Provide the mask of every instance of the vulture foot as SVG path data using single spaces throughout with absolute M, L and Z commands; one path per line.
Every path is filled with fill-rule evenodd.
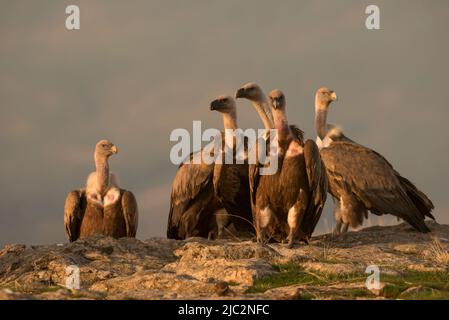
M 283 244 L 286 248 L 291 249 L 294 247 L 295 243 L 294 241 L 288 241 L 288 243 L 284 244 Z
M 342 222 L 338 221 L 336 224 L 336 225 L 332 233 L 333 236 L 338 236 L 341 232 L 341 230 Z
M 269 239 L 267 240 L 266 234 L 266 230 L 265 228 L 261 228 L 257 234 L 257 242 L 260 243 L 264 244 L 268 242 L 269 240 Z
M 332 233 L 334 237 L 335 236 L 336 236 L 347 233 L 349 227 L 349 223 L 347 223 L 337 222 L 336 226 Z

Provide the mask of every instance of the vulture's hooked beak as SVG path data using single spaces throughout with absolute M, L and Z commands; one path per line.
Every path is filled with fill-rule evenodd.
M 117 154 L 118 153 L 118 149 L 114 144 L 111 148 L 111 150 L 113 154 Z
M 280 107 L 280 103 L 279 99 L 275 98 L 273 99 L 272 100 L 272 105 L 275 110 L 276 110 Z
M 240 98 L 244 98 L 245 96 L 245 88 L 241 88 L 239 89 L 238 89 L 235 95 L 236 100 L 237 99 Z
M 336 92 L 333 91 L 331 94 L 331 97 L 332 101 L 336 101 L 338 98 Z

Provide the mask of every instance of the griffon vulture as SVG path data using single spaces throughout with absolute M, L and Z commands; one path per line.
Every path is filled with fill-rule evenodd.
M 334 199 L 334 213 L 336 221 L 335 234 L 347 232 L 349 225 L 353 228 L 363 225 L 363 219 L 367 217 L 369 211 L 377 215 L 391 214 L 405 220 L 417 230 L 421 232 L 430 232 L 424 221 L 426 216 L 435 219 L 431 213 L 434 207 L 430 199 L 406 178 L 402 177 L 384 157 L 375 151 L 356 143 L 343 135 L 342 130 L 332 125 L 327 124 L 327 115 L 330 104 L 337 99 L 336 93 L 328 88 L 321 88 L 316 92 L 315 101 L 315 108 L 316 116 L 315 123 L 318 136 L 317 141 L 321 149 L 321 156 L 326 165 L 329 183 L 329 191 Z
M 252 228 L 252 216 L 248 178 L 248 172 L 247 151 L 248 147 L 246 138 L 241 135 L 241 141 L 237 141 L 237 136 L 232 134 L 226 137 L 226 131 L 232 130 L 235 133 L 237 129 L 238 131 L 235 100 L 229 96 L 219 96 L 210 105 L 211 110 L 217 111 L 221 113 L 223 117 L 225 131 L 223 140 L 221 159 L 223 161 L 215 163 L 213 181 L 215 193 L 225 208 L 228 215 L 225 215 L 226 221 L 222 221 L 218 229 L 219 237 L 223 231 L 224 223 L 228 224 L 232 223 L 237 226 L 239 231 L 254 232 Z M 228 152 L 233 152 L 229 157 L 233 159 L 233 163 L 226 163 L 225 159 Z M 239 155 L 241 156 L 240 163 L 237 163 L 237 151 L 243 152 Z
M 267 133 L 270 129 L 274 129 L 274 125 L 273 116 L 271 112 L 271 107 L 267 97 L 263 91 L 260 86 L 253 82 L 249 82 L 238 89 L 235 95 L 236 99 L 245 99 L 249 100 L 254 108 L 258 113 L 262 121 Z M 303 144 L 304 138 L 304 132 L 294 125 L 290 125 L 290 129 L 299 141 Z M 265 139 L 269 139 L 269 134 L 266 134 Z
M 101 140 L 96 145 L 94 155 L 96 170 L 89 175 L 87 180 L 86 187 L 81 189 L 72 191 L 68 193 L 65 203 L 64 214 L 64 222 L 66 231 L 70 242 L 96 234 L 100 234 L 116 238 L 125 237 L 135 237 L 138 223 L 138 210 L 136 200 L 132 192 L 120 188 L 117 184 L 115 176 L 109 172 L 108 158 L 112 155 L 118 152 L 117 147 L 107 140 Z
M 214 193 L 213 186 L 213 174 L 214 164 L 208 164 L 201 162 L 200 164 L 188 163 L 181 163 L 179 167 L 173 182 L 170 200 L 170 208 L 167 229 L 167 237 L 170 239 L 176 239 L 180 240 L 195 236 L 204 237 L 208 237 L 213 228 L 213 216 L 215 212 L 223 210 L 223 207 Z M 195 157 L 204 150 L 201 150 L 190 154 L 189 158 L 191 162 Z
M 248 174 L 247 163 L 241 164 L 222 164 L 216 163 L 208 164 L 203 161 L 199 164 L 189 163 L 180 165 L 173 183 L 171 197 L 167 233 L 167 238 L 182 239 L 194 236 L 209 237 L 217 231 L 217 237 L 221 237 L 224 229 L 232 223 L 238 232 L 244 232 L 251 231 L 251 210 L 249 197 Z M 210 109 L 222 112 L 225 129 L 237 129 L 235 101 L 232 97 L 221 96 L 211 102 Z M 226 143 L 224 134 L 222 134 L 222 149 Z M 191 153 L 190 159 L 200 155 L 197 153 Z M 204 152 L 200 149 L 199 153 Z
M 320 217 L 326 199 L 327 183 L 324 166 L 320 158 L 318 149 L 314 141 L 309 140 L 305 143 L 303 142 L 302 131 L 298 131 L 295 127 L 289 126 L 285 112 L 286 102 L 284 94 L 279 90 L 274 90 L 269 94 L 274 117 L 274 127 L 278 133 L 279 155 L 278 153 L 279 164 L 278 171 L 273 175 L 259 175 L 259 166 L 253 166 L 250 175 L 251 197 L 253 201 L 253 214 L 257 230 L 257 237 L 259 242 L 264 242 L 268 228 L 274 225 L 283 225 L 288 224 L 288 246 L 291 247 L 296 239 L 307 241 L 311 236 Z M 239 90 L 238 96 L 248 97 Z M 275 139 L 269 143 L 276 143 Z
M 255 83 L 249 82 L 238 89 L 235 95 L 236 99 L 246 99 L 250 101 L 252 105 L 259 115 L 264 125 L 265 130 L 265 134 L 263 137 L 268 143 L 266 149 L 268 153 L 269 147 L 270 137 L 269 130 L 274 128 L 274 123 L 273 116 L 271 112 L 271 107 L 267 97 L 261 87 Z M 302 144 L 304 143 L 304 134 L 302 130 L 293 125 L 290 125 L 290 129 L 295 136 L 298 141 Z M 249 164 L 249 172 L 250 177 L 255 176 L 254 174 L 255 170 L 258 170 L 258 165 Z M 255 205 L 254 201 L 255 201 L 253 189 L 254 180 L 250 179 L 250 190 L 252 195 L 251 200 L 253 206 Z

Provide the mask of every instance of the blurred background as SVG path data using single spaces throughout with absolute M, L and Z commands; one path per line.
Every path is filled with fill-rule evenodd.
M 326 1 L 196 0 L 121 1 L 105 0 L 86 1 L 18 0 L 14 1 L 0 0 L 0 245 L 13 242 L 42 244 L 67 241 L 62 219 L 66 192 L 83 186 L 89 172 L 94 171 L 93 150 L 98 139 L 108 138 L 119 147 L 120 153 L 109 160 L 112 170 L 118 174 L 121 186 L 134 192 L 140 205 L 139 239 L 165 235 L 171 184 L 177 169 L 169 160 L 170 132 L 177 127 L 192 130 L 192 120 L 203 120 L 203 128 L 223 128 L 219 113 L 209 111 L 209 102 L 218 94 L 233 94 L 239 86 L 249 81 L 256 81 L 267 91 L 276 87 L 284 90 L 287 98 L 289 120 L 304 129 L 308 138 L 315 139 L 314 122 L 314 93 L 318 87 L 327 86 L 338 92 L 339 101 L 331 107 L 330 122 L 341 125 L 348 136 L 384 155 L 400 173 L 411 180 L 434 201 L 436 218 L 441 223 L 449 223 L 449 131 L 446 124 L 449 113 L 449 37 L 449 2 L 445 0 L 420 1 L 402 0 L 390 1 L 330 0 Z M 259 128 L 263 125 L 247 101 L 238 101 L 239 126 L 243 128 Z M 81 12 L 81 30 L 69 31 L 65 29 L 65 7 L 70 4 L 79 5 Z M 365 9 L 370 3 L 380 6 L 381 30 L 367 30 Z M 316 233 L 331 231 L 333 223 L 330 199 Z M 396 223 L 395 219 L 373 217 L 365 225 Z

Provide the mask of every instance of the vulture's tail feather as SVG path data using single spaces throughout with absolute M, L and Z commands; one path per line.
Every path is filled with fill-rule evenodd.
M 435 217 L 430 213 L 434 208 L 432 201 L 409 180 L 399 175 L 397 175 L 400 182 L 402 186 L 405 190 L 408 196 L 412 201 L 415 206 L 424 217 L 428 217 L 435 220 Z

